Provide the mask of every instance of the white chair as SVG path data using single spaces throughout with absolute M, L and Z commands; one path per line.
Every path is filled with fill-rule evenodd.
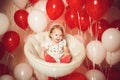
M 72 72 L 81 65 L 81 64 L 85 58 L 86 54 L 85 53 L 85 48 L 83 44 L 78 40 L 76 38 L 69 34 L 65 34 L 68 45 L 68 47 L 70 51 L 70 52 L 72 55 L 72 61 L 69 63 L 53 63 L 47 62 L 41 59 L 38 54 L 40 54 L 41 47 L 41 43 L 42 44 L 44 43 L 46 38 L 47 38 L 48 34 L 47 32 L 42 32 L 35 34 L 28 37 L 25 44 L 24 49 L 25 55 L 29 62 L 32 66 L 33 68 L 37 70 L 41 73 L 42 73 L 47 76 L 56 77 L 58 77 L 66 75 Z

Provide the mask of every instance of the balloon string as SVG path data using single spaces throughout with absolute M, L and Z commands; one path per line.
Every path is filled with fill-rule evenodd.
M 108 70 L 108 66 L 107 64 L 105 68 L 107 68 L 105 70 L 106 80 L 108 80 L 108 75 L 109 77 Z
M 96 76 L 95 69 L 93 69 L 94 73 L 93 71 L 93 76 L 92 80 L 96 80 L 95 74 Z
M 70 34 L 73 34 L 73 30 L 72 31 L 71 29 Z
M 93 63 L 92 61 L 93 65 L 92 63 L 93 66 L 93 69 L 95 69 L 95 64 L 94 60 L 94 56 L 93 54 L 92 59 Z
M 80 32 L 78 28 L 77 32 L 78 30 L 78 35 L 80 35 Z
M 93 60 L 93 69 L 95 69 L 95 64 Z
M 63 22 L 64 30 L 65 33 L 67 29 L 66 30 L 66 26 L 65 22 Z
M 110 77 L 109 72 L 111 69 L 110 65 L 107 64 L 106 75 L 106 80 L 109 80 L 109 75 Z
M 90 34 L 90 39 L 91 37 L 90 41 L 92 41 L 92 35 L 93 37 L 92 28 L 92 18 L 90 17 L 89 16 L 90 26 L 88 29 L 88 30 Z
M 82 31 L 80 22 L 79 19 L 80 21 L 80 16 L 78 11 L 77 10 L 78 19 L 78 23 L 80 31 L 81 36 L 82 35 Z
M 95 26 L 96 38 L 97 41 L 98 39 L 98 25 L 99 27 L 98 21 Z
M 16 64 L 15 58 L 13 54 L 15 53 L 11 54 L 11 56 L 13 60 L 14 63 Z
M 112 63 L 111 65 L 112 61 L 112 59 L 111 61 L 112 55 L 113 53 L 111 51 L 110 56 L 110 60 L 109 58 L 110 64 L 110 68 L 112 67 Z
M 6 60 L 5 64 L 8 65 L 9 61 L 8 63 L 10 56 L 10 54 L 7 54 Z
M 101 64 L 98 64 L 100 68 L 101 71 L 104 72 L 103 68 Z

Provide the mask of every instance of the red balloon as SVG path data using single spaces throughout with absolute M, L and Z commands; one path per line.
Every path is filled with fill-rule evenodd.
M 117 28 L 120 32 L 120 19 L 112 21 L 110 25 L 111 25 L 112 28 Z
M 34 4 L 39 1 L 37 0 L 29 0 L 30 2 L 30 3 Z
M 59 18 L 62 14 L 64 12 L 64 8 L 65 8 L 64 4 L 62 0 L 48 0 L 46 4 L 46 11 L 48 15 L 51 20 L 55 20 Z
M 4 75 L 5 74 L 9 74 L 9 70 L 7 65 L 3 64 L 0 64 L 0 76 Z
M 92 30 L 93 34 L 97 39 L 101 41 L 101 38 L 103 33 L 106 29 L 110 28 L 110 26 L 108 22 L 106 20 L 102 19 L 96 22 L 92 25 Z
M 83 74 L 79 73 L 75 72 L 77 73 L 72 73 L 66 76 L 64 76 L 57 79 L 59 80 L 87 80 L 87 79 Z
M 75 11 L 72 9 L 68 8 L 65 13 L 65 17 L 64 15 L 65 21 L 69 28 L 70 27 L 72 29 L 76 27 L 78 27 L 78 18 L 77 11 Z
M 5 48 L 8 52 L 11 52 L 15 50 L 18 46 L 20 42 L 20 38 L 18 33 L 14 31 L 10 31 L 6 32 L 3 36 L 2 41 Z
M 5 53 L 5 50 L 3 45 L 0 41 L 0 61 L 2 59 Z
M 113 0 L 86 0 L 85 6 L 86 10 L 89 15 L 90 16 L 94 19 L 96 20 L 101 18 L 103 15 L 104 13 L 105 15 L 105 13 L 111 5 L 113 2 Z
M 85 0 L 67 0 L 68 5 L 72 8 L 77 11 L 80 11 L 82 8 L 85 2 Z
M 14 15 L 14 20 L 19 27 L 23 29 L 26 29 L 28 26 L 28 12 L 22 9 L 18 10 L 17 10 Z
M 84 32 L 85 31 L 89 28 L 90 25 L 89 16 L 85 10 L 81 10 L 83 11 L 79 12 L 80 19 L 79 22 L 80 20 L 80 25 L 77 27 Z

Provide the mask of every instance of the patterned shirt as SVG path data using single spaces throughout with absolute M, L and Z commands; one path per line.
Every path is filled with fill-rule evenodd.
M 47 53 L 51 56 L 57 61 L 55 62 L 59 62 L 60 58 L 63 56 L 64 48 L 65 44 L 66 46 L 66 40 L 64 39 L 57 44 L 54 44 L 51 39 L 47 39 L 45 45 L 46 50 L 47 48 Z

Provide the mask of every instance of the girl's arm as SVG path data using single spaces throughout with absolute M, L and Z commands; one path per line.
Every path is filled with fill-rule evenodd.
M 42 46 L 40 55 L 41 59 L 44 59 L 45 51 L 46 53 L 46 49 L 47 48 L 43 47 Z
M 69 50 L 67 46 L 68 45 L 64 46 L 64 57 L 66 55 L 70 55 L 70 54 Z

